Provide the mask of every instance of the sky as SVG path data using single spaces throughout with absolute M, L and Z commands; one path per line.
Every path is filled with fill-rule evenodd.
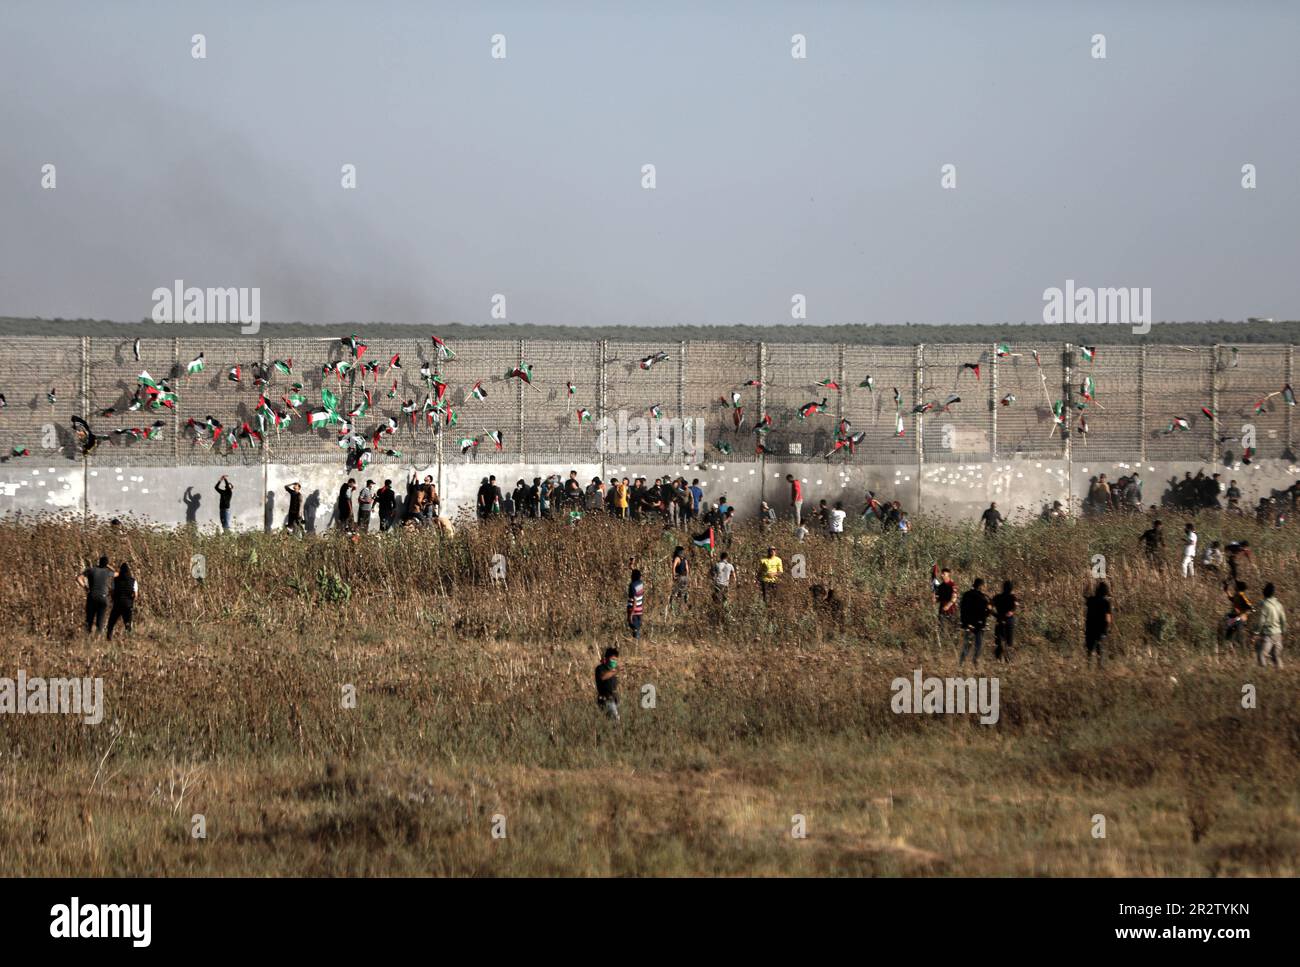
M 155 287 L 259 287 L 264 321 L 510 322 L 561 325 L 943 323 L 1040 322 L 1048 287 L 1149 287 L 1155 320 L 1300 318 L 1300 4 L 1292 2 L 1149 2 L 639 3 L 79 2 L 5 0 L 0 6 L 0 315 L 138 320 L 151 315 Z M 942 187 L 942 165 L 955 165 L 956 188 Z M 343 188 L 343 165 L 356 165 L 356 188 Z M 1256 187 L 1242 188 L 1244 164 L 1255 165 Z M 793 35 L 806 37 L 806 57 L 792 57 Z M 806 318 L 791 319 L 796 295 L 806 301 Z M 193 35 L 203 34 L 206 57 L 193 57 Z M 643 187 L 643 165 L 654 165 L 654 188 Z M 505 37 L 505 57 L 493 57 L 493 36 Z

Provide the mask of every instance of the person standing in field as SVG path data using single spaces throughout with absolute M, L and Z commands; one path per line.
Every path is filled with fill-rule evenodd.
M 992 605 L 995 618 L 995 659 L 1010 663 L 1014 637 L 1014 631 L 1018 600 L 1013 590 L 1013 583 L 1007 579 L 1003 584 L 1001 592 L 992 599 Z
M 286 531 L 292 533 L 296 532 L 301 533 L 304 529 L 304 523 L 302 515 L 302 501 L 301 486 L 299 482 L 295 482 L 285 487 L 289 497 L 289 506 L 285 525 Z
M 834 508 L 829 511 L 827 515 L 827 519 L 828 533 L 832 539 L 837 539 L 843 536 L 845 521 L 847 517 L 847 513 L 843 508 L 843 502 L 836 502 Z
M 350 477 L 341 487 L 338 495 L 336 509 L 337 526 L 342 530 L 346 531 L 352 529 L 352 507 L 351 492 L 357 488 L 355 478 Z
M 976 578 L 971 588 L 962 595 L 960 602 L 960 617 L 963 634 L 963 647 L 959 659 L 959 665 L 964 664 L 967 654 L 971 652 L 973 646 L 973 665 L 977 667 L 988 617 L 991 609 L 990 601 L 982 590 L 984 583 L 983 578 Z
M 1139 536 L 1143 543 L 1148 562 L 1154 566 L 1158 566 L 1160 562 L 1160 554 L 1164 547 L 1164 536 L 1161 520 L 1157 518 L 1149 529 Z
M 1188 522 L 1185 526 L 1182 553 L 1182 577 L 1189 578 L 1195 576 L 1195 559 L 1198 536 L 1192 522 Z
M 607 647 L 604 652 L 602 661 L 595 668 L 596 701 L 599 708 L 610 718 L 616 721 L 620 719 L 617 698 L 618 681 L 617 674 L 619 651 L 616 647 Z
M 777 555 L 774 547 L 768 547 L 767 556 L 760 560 L 759 575 L 759 585 L 763 601 L 767 602 L 769 598 L 776 590 L 781 577 L 784 572 L 782 559 Z
M 787 474 L 786 480 L 790 485 L 790 499 L 794 523 L 796 527 L 802 525 L 802 516 L 803 494 L 801 482 L 791 474 Z
M 233 486 L 226 475 L 222 475 L 214 488 L 219 496 L 219 512 L 220 520 L 223 531 L 229 532 L 231 524 L 231 505 L 233 493 Z
M 984 511 L 981 517 L 981 525 L 986 535 L 991 537 L 996 534 L 1003 521 L 1003 517 L 998 510 L 996 502 L 991 502 L 990 506 Z
M 1282 665 L 1283 638 L 1286 632 L 1286 617 L 1284 609 L 1277 597 L 1274 583 L 1268 582 L 1263 589 L 1263 600 L 1255 613 L 1256 654 L 1258 665 L 1266 667 L 1271 660 L 1274 667 L 1280 670 Z
M 627 595 L 627 623 L 633 639 L 639 639 L 641 634 L 644 606 L 645 587 L 640 570 L 635 568 L 632 570 Z
M 357 530 L 363 533 L 368 533 L 372 509 L 375 501 L 374 480 L 367 479 L 364 486 L 358 494 Z
M 396 507 L 396 498 L 391 479 L 385 479 L 384 484 L 376 494 L 375 501 L 378 507 L 379 519 L 379 530 L 383 532 L 388 530 L 392 525 Z
M 132 574 L 128 562 L 122 562 L 112 584 L 112 607 L 108 621 L 106 637 L 111 642 L 115 626 L 120 619 L 124 628 L 129 633 L 132 629 L 133 611 L 138 593 L 138 583 Z
M 689 592 L 690 570 L 684 546 L 679 545 L 674 549 L 670 566 L 671 587 L 670 598 L 665 607 L 665 619 L 679 600 L 684 610 L 689 607 Z
M 626 520 L 629 515 L 629 479 L 625 477 L 615 485 L 614 504 L 614 508 L 618 517 Z
M 1103 643 L 1111 629 L 1113 621 L 1113 612 L 1108 584 L 1103 581 L 1097 584 L 1095 592 L 1092 596 L 1085 596 L 1085 640 L 1088 662 L 1096 654 L 1098 668 L 1102 665 L 1103 651 Z
M 725 609 L 735 574 L 735 568 L 729 559 L 728 553 L 724 551 L 720 555 L 719 560 L 711 566 L 711 575 L 713 583 L 713 599 L 721 608 Z
M 1225 581 L 1225 591 L 1230 603 L 1230 610 L 1225 617 L 1223 638 L 1229 650 L 1235 650 L 1235 643 L 1243 634 L 1254 608 L 1253 603 L 1246 594 L 1247 586 L 1244 581 Z
M 97 566 L 87 567 L 78 578 L 78 583 L 86 591 L 85 614 L 85 630 L 88 635 L 93 629 L 97 632 L 103 630 L 109 603 L 111 589 L 114 573 L 109 567 L 109 558 L 103 554 L 99 559 Z
M 946 629 L 956 624 L 958 598 L 956 586 L 949 568 L 937 569 L 937 565 L 932 565 L 932 589 L 937 609 L 937 626 L 941 640 L 947 637 Z

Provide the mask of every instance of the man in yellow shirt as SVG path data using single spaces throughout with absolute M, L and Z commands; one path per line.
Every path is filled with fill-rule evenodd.
M 777 555 L 774 547 L 768 547 L 767 557 L 760 559 L 759 578 L 759 584 L 763 600 L 767 601 L 770 593 L 774 591 L 783 572 L 783 562 Z
M 628 493 L 628 483 L 627 478 L 625 478 L 616 484 L 615 491 L 614 507 L 619 517 L 626 519 L 628 515 L 629 496 Z

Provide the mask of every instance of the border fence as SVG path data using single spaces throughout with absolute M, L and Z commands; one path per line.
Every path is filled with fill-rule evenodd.
M 733 462 L 760 460 L 759 439 L 769 459 L 792 463 L 817 459 L 831 451 L 844 420 L 860 441 L 834 458 L 870 464 L 973 462 L 1021 457 L 1053 459 L 1211 461 L 1254 440 L 1255 457 L 1280 458 L 1294 453 L 1294 409 L 1281 394 L 1295 379 L 1294 345 L 1096 347 L 1095 353 L 1070 344 L 920 344 L 913 347 L 696 341 L 640 341 L 463 340 L 444 361 L 428 339 L 383 339 L 369 343 L 361 360 L 379 362 L 377 375 L 357 368 L 341 381 L 322 367 L 350 356 L 339 339 L 143 339 L 137 361 L 132 340 L 101 337 L 15 338 L 0 355 L 0 445 L 80 459 L 70 429 L 70 415 L 81 415 L 106 439 L 85 461 L 130 466 L 324 462 L 342 459 L 336 430 L 308 427 L 305 412 L 320 405 L 323 385 L 353 409 L 370 390 L 374 402 L 356 427 L 364 435 L 390 416 L 400 427 L 385 445 L 402 452 L 401 463 L 597 461 L 600 420 L 652 415 L 703 422 L 705 448 Z M 263 391 L 276 408 L 295 380 L 309 401 L 287 427 L 265 429 L 263 445 L 229 452 L 193 438 L 186 420 L 213 417 L 229 429 L 257 421 L 253 370 L 292 359 L 293 376 L 272 373 Z M 425 362 L 447 383 L 446 398 L 457 413 L 457 424 L 434 429 L 402 412 L 403 401 L 424 399 L 428 388 L 419 373 Z M 141 371 L 170 380 L 180 399 L 174 410 L 128 411 Z M 154 441 L 110 432 L 159 420 L 165 431 Z M 502 449 L 486 442 L 464 456 L 456 440 L 499 432 Z M 532 384 L 504 375 L 523 363 L 532 367 Z M 648 452 L 642 462 L 681 462 L 681 454 Z M 185 363 L 203 352 L 205 371 L 188 376 Z M 761 436 L 753 430 L 765 413 L 771 428 Z M 471 388 L 481 380 L 486 398 L 471 398 Z M 817 402 L 818 413 L 801 418 L 800 409 Z M 397 353 L 402 367 L 386 369 Z M 240 382 L 227 375 L 238 364 Z

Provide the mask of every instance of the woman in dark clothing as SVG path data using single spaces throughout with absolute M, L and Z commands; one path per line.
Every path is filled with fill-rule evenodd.
M 130 632 L 132 628 L 133 609 L 138 589 L 138 583 L 133 577 L 128 563 L 123 562 L 114 578 L 111 593 L 111 610 L 107 628 L 107 640 L 112 639 L 115 626 L 120 619 L 126 631 Z

